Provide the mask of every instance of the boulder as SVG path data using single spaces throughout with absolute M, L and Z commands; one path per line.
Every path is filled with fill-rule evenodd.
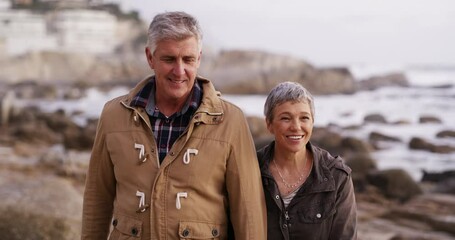
M 442 120 L 435 116 L 427 115 L 423 115 L 419 117 L 419 123 L 442 123 Z
M 69 181 L 53 176 L 43 175 L 38 173 L 25 175 L 25 174 L 1 170 L 0 173 L 0 206 L 0 235 L 2 239 L 14 240 L 31 239 L 54 239 L 71 240 L 80 238 L 80 234 L 82 210 L 82 194 L 75 189 Z
M 455 151 L 455 147 L 454 147 L 447 145 L 436 145 L 429 142 L 421 138 L 417 137 L 413 137 L 409 143 L 409 148 L 412 149 L 420 150 L 424 150 L 436 153 L 443 153 L 441 154 L 451 153 Z
M 345 158 L 346 159 L 346 163 L 352 170 L 352 177 L 354 185 L 356 192 L 364 192 L 367 188 L 368 182 L 366 176 L 371 172 L 377 170 L 377 165 L 375 160 L 369 154 L 363 153 L 358 154 L 353 154 Z
M 392 86 L 397 87 L 407 87 L 409 86 L 409 82 L 405 74 L 401 73 L 389 73 L 389 74 L 377 76 L 374 76 L 357 82 L 357 86 L 359 90 L 374 90 L 383 87 L 388 87 Z
M 384 116 L 380 115 L 382 114 L 375 113 L 373 114 L 369 114 L 364 117 L 364 122 L 367 123 L 375 123 L 386 124 L 387 122 L 387 121 Z
M 351 93 L 355 92 L 355 81 L 352 75 L 347 68 L 333 68 L 317 69 L 303 60 L 283 55 L 274 54 L 260 51 L 242 51 L 234 50 L 232 51 L 221 51 L 217 56 L 211 56 L 212 62 L 201 69 L 201 75 L 211 79 L 217 89 L 224 93 L 237 94 L 268 94 L 270 90 L 280 82 L 289 81 L 297 82 L 303 84 L 311 93 L 316 94 Z
M 389 170 L 384 170 L 368 173 L 367 178 L 368 182 L 380 189 L 384 196 L 404 202 L 422 193 L 422 189 L 420 187 L 411 177 L 407 172 L 401 169 L 387 169 Z
M 455 138 L 455 130 L 445 130 L 438 132 L 436 135 L 436 137 L 441 138 Z

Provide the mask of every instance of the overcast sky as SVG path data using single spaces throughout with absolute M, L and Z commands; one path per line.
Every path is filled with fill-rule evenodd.
M 120 2 L 125 10 L 135 9 L 140 12 L 142 18 L 148 23 L 156 13 L 178 10 L 187 12 L 198 18 L 204 33 L 204 43 L 218 49 L 252 49 L 287 54 L 301 58 L 317 65 L 378 64 L 433 64 L 455 65 L 455 0 L 449 0 L 287 0 L 283 1 L 261 0 L 152 0 L 110 0 L 114 2 Z

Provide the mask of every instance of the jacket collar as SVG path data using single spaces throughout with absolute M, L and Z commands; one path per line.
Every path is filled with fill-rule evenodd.
M 224 112 L 222 106 L 222 101 L 220 98 L 220 93 L 216 91 L 211 81 L 205 78 L 198 76 L 196 79 L 201 85 L 203 93 L 201 104 L 195 114 L 194 118 L 196 123 L 201 122 L 207 124 L 216 124 L 222 121 Z M 146 107 L 137 103 L 139 102 L 144 102 L 136 97 L 142 94 L 138 94 L 144 89 L 148 89 L 144 87 L 150 83 L 151 78 L 154 78 L 154 76 L 149 76 L 139 82 L 127 95 L 125 95 L 121 101 L 123 105 L 130 106 L 135 105 L 135 107 Z
M 335 182 L 330 170 L 330 169 L 335 163 L 334 158 L 326 151 L 320 148 L 315 146 L 308 142 L 306 148 L 312 153 L 313 157 L 313 165 L 311 174 L 307 180 L 311 185 L 308 190 L 311 192 L 316 192 L 331 191 L 335 190 Z M 271 143 L 258 151 L 258 159 L 262 177 L 270 179 L 273 178 L 269 170 L 269 163 L 273 160 L 275 141 L 272 141 Z

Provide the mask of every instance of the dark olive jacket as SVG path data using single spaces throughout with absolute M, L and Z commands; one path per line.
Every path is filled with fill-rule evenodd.
M 269 170 L 269 163 L 273 159 L 274 145 L 274 141 L 257 152 L 262 177 L 267 210 L 268 240 L 295 240 L 299 239 L 312 240 L 323 240 L 328 239 L 332 240 L 351 239 L 356 239 L 356 205 L 354 191 L 351 176 L 351 169 L 345 165 L 340 157 L 333 157 L 325 150 L 308 143 L 306 147 L 312 154 L 314 159 L 313 166 L 309 177 L 287 207 L 285 208 L 275 181 Z

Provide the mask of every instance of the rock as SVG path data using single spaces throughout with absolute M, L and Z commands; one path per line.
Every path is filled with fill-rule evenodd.
M 455 194 L 455 177 L 453 177 L 446 180 L 440 182 L 435 186 L 434 191 L 440 193 Z
M 364 117 L 364 122 L 367 123 L 377 123 L 386 124 L 387 122 L 387 121 L 384 116 L 383 116 L 380 114 L 369 114 Z
M 409 148 L 411 149 L 424 150 L 436 153 L 444 153 L 442 154 L 450 153 L 455 151 L 455 147 L 454 147 L 447 145 L 437 145 L 430 143 L 425 140 L 421 138 L 415 137 L 413 137 L 409 143 Z
M 201 69 L 201 75 L 211 79 L 218 90 L 224 93 L 237 94 L 268 94 L 271 89 L 279 83 L 285 81 L 291 81 L 301 83 L 313 94 L 351 93 L 355 92 L 355 81 L 352 75 L 347 68 L 335 68 L 317 69 L 305 61 L 287 56 L 258 51 L 222 51 L 216 56 L 211 56 L 212 61 L 206 66 Z
M 389 86 L 407 87 L 409 86 L 409 82 L 406 76 L 402 73 L 390 73 L 390 74 L 379 76 L 374 76 L 364 80 L 358 81 L 357 86 L 359 90 L 374 90 L 382 87 Z
M 390 136 L 373 131 L 373 132 L 370 133 L 368 139 L 373 142 L 382 141 L 400 142 L 401 142 L 401 139 L 397 137 Z
M 246 117 L 249 127 L 251 134 L 254 139 L 264 137 L 271 137 L 272 135 L 268 130 L 264 118 L 252 116 L 247 116 L 249 117 Z
M 390 169 L 388 170 L 376 171 L 367 175 L 368 182 L 380 189 L 383 194 L 387 197 L 392 199 L 396 199 L 400 201 L 406 201 L 422 193 L 422 190 L 418 184 L 412 179 L 408 173 L 401 169 Z
M 316 95 L 341 94 L 351 94 L 356 91 L 355 82 L 354 78 L 348 69 L 344 68 L 324 68 L 316 70 L 314 76 L 310 75 L 306 77 L 302 77 L 298 82 L 299 82 L 309 90 L 312 94 Z
M 455 131 L 453 130 L 445 130 L 438 132 L 436 136 L 436 137 L 441 138 L 455 138 Z
M 34 174 L 28 175 L 0 170 L 0 205 L 0 236 L 4 239 L 12 240 L 33 239 L 54 239 L 71 240 L 80 238 L 80 234 L 82 210 L 82 194 L 76 190 L 69 181 L 53 176 L 48 176 L 40 174 Z
M 428 115 L 424 115 L 419 117 L 419 123 L 442 123 L 442 119 L 441 121 L 438 117 Z
M 340 146 L 342 153 L 341 155 L 346 156 L 354 154 L 359 154 L 363 153 L 368 154 L 372 151 L 372 146 L 368 143 L 360 139 L 353 137 L 344 137 L 341 141 Z
M 449 195 L 432 193 L 418 196 L 403 205 L 393 206 L 390 208 L 391 210 L 388 214 L 384 215 L 385 218 L 390 219 L 398 223 L 405 224 L 416 229 L 423 229 L 427 232 L 445 232 L 454 235 L 455 233 L 455 223 L 452 218 L 455 214 L 455 198 Z M 442 239 L 440 238 L 430 238 L 433 239 Z
M 455 170 L 450 170 L 439 172 L 430 172 L 423 170 L 422 171 L 422 177 L 421 181 L 424 182 L 438 182 L 445 181 L 451 178 L 455 178 Z
M 363 153 L 359 154 L 351 155 L 346 158 L 346 163 L 352 170 L 352 177 L 354 185 L 355 192 L 362 192 L 366 190 L 368 183 L 366 176 L 372 171 L 378 170 L 377 169 L 376 161 L 368 154 Z
M 342 137 L 341 135 L 333 131 L 329 128 L 324 128 L 316 127 L 313 129 L 313 133 L 310 141 L 314 144 L 323 148 L 328 151 L 333 155 L 340 155 L 342 151 L 341 149 L 341 145 Z

